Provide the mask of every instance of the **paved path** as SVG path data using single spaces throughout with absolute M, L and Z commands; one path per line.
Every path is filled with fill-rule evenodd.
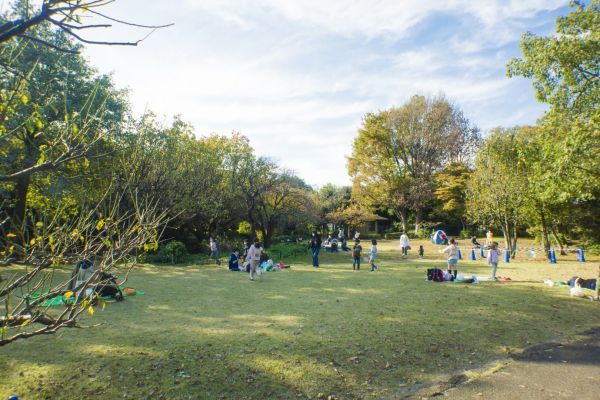
M 584 333 L 581 338 L 573 342 L 549 343 L 532 347 L 511 358 L 505 367 L 489 376 L 463 384 L 459 383 L 461 377 L 455 377 L 453 382 L 439 384 L 421 391 L 411 398 L 418 399 L 495 399 L 499 400 L 512 399 L 559 399 L 596 400 L 600 399 L 600 327 Z

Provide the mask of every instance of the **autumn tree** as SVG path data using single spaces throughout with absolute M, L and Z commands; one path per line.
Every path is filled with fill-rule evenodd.
M 439 209 L 442 215 L 446 216 L 447 220 L 459 220 L 463 230 L 466 231 L 466 208 L 467 186 L 473 170 L 463 162 L 456 162 L 448 165 L 442 170 L 436 174 L 436 184 L 435 195 L 440 204 Z
M 409 211 L 414 214 L 415 224 L 415 231 L 418 231 L 425 209 L 435 197 L 435 175 L 449 163 L 470 160 L 479 137 L 478 129 L 472 125 L 459 109 L 442 96 L 427 98 L 423 96 L 413 96 L 405 105 L 374 114 L 367 114 L 363 121 L 363 126 L 354 142 L 353 151 L 348 163 L 349 173 L 353 179 L 353 191 L 359 199 L 366 199 L 367 203 L 384 205 L 393 210 L 406 230 Z

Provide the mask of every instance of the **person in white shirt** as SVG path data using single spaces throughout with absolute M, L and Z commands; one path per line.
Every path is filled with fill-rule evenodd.
M 448 271 L 451 272 L 456 280 L 457 275 L 458 253 L 459 249 L 455 242 L 453 237 L 449 242 L 449 246 L 442 250 L 439 250 L 440 253 L 446 253 L 448 256 L 447 260 L 448 266 Z
M 377 271 L 378 269 L 377 265 L 375 263 L 377 252 L 377 241 L 376 239 L 372 239 L 372 245 L 369 254 L 369 261 L 371 265 L 371 272 Z
M 408 250 L 410 247 L 410 242 L 409 238 L 405 232 L 404 231 L 400 237 L 400 245 L 402 249 L 402 255 L 404 258 L 407 254 Z
M 210 258 L 214 259 L 216 264 L 216 265 L 220 265 L 220 254 L 218 246 L 216 239 L 210 238 L 210 245 L 209 243 L 210 251 Z
M 263 250 L 258 240 L 255 240 L 251 246 L 248 251 L 248 255 L 247 257 L 250 262 L 250 268 L 249 277 L 250 281 L 254 281 L 254 274 L 259 267 L 260 262 L 260 258 Z

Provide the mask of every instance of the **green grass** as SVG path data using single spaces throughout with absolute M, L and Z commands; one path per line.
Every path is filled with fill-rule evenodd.
M 566 289 L 544 287 L 541 281 L 578 275 L 597 276 L 598 260 L 583 264 L 559 259 L 557 266 L 539 260 L 500 265 L 499 274 L 511 276 L 515 281 L 508 283 L 486 282 L 476 285 L 425 282 L 425 268 L 444 265 L 444 261 L 429 244 L 426 249 L 427 259 L 417 260 L 414 253 L 402 261 L 395 241 L 380 244 L 380 272 L 370 273 L 366 264 L 361 271 L 352 271 L 349 253 L 322 254 L 320 270 L 312 269 L 309 256 L 293 262 L 290 270 L 267 273 L 262 282 L 249 282 L 245 273 L 229 273 L 224 266 L 146 267 L 138 269 L 127 283 L 147 293 L 110 306 L 83 320 L 83 324 L 104 323 L 91 329 L 66 329 L 51 337 L 37 337 L 0 348 L 0 399 L 16 392 L 21 399 L 143 398 L 186 399 L 282 399 L 315 398 L 321 393 L 342 399 L 367 398 L 392 398 L 420 384 L 467 369 L 478 367 L 515 349 L 563 336 L 569 336 L 600 324 L 600 305 L 589 300 L 569 298 Z M 482 262 L 463 261 L 459 265 L 460 272 L 487 275 L 490 269 Z

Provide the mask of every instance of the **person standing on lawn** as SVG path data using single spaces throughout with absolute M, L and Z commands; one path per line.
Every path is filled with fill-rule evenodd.
M 492 280 L 496 280 L 496 274 L 499 260 L 502 254 L 502 252 L 498 247 L 498 242 L 493 242 L 489 250 L 487 258 L 487 262 L 492 268 L 492 273 L 491 278 Z
M 448 267 L 448 272 L 453 274 L 453 275 L 456 280 L 457 274 L 458 255 L 459 249 L 455 242 L 454 238 L 450 239 L 448 247 L 442 250 L 439 250 L 440 253 L 444 253 L 448 255 L 447 261 Z
M 360 266 L 361 258 L 362 247 L 360 244 L 360 239 L 356 239 L 355 244 L 352 249 L 353 263 L 353 270 L 360 270 Z
M 369 254 L 369 260 L 371 267 L 371 272 L 377 271 L 378 269 L 377 265 L 375 263 L 377 252 L 377 241 L 376 239 L 372 239 L 372 245 Z
M 402 257 L 408 256 L 407 255 L 407 253 L 410 248 L 410 241 L 408 235 L 404 231 L 400 237 L 400 244 L 402 251 Z
M 316 231 L 312 232 L 312 237 L 309 245 L 310 251 L 311 249 L 313 267 L 318 268 L 319 266 L 319 262 L 318 257 L 321 247 L 322 242 L 320 237 Z
M 210 258 L 214 259 L 216 264 L 216 265 L 220 265 L 220 254 L 218 246 L 216 239 L 210 238 L 210 245 L 209 243 L 210 251 Z
M 250 261 L 249 268 L 250 266 L 249 279 L 250 281 L 254 281 L 254 273 L 256 273 L 259 268 L 261 255 L 263 250 L 259 241 L 256 238 L 254 242 L 250 247 L 248 251 L 248 260 Z M 262 278 L 262 273 L 261 276 Z

